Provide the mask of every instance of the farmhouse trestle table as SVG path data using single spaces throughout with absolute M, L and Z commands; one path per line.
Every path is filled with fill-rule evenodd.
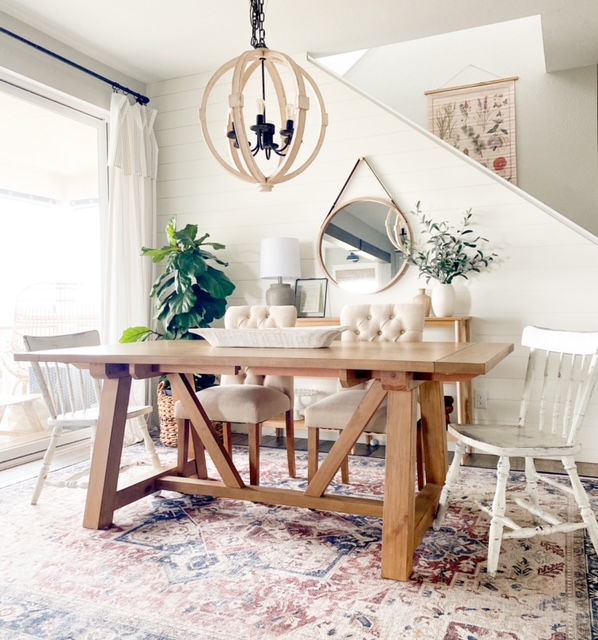
M 448 465 L 442 383 L 469 380 L 486 373 L 514 350 L 511 343 L 427 342 L 389 343 L 336 342 L 324 349 L 213 348 L 204 341 L 155 341 L 132 344 L 123 344 L 14 354 L 17 361 L 71 362 L 104 381 L 83 523 L 86 528 L 99 529 L 111 526 L 114 510 L 159 490 L 167 490 L 353 514 L 383 517 L 381 577 L 407 581 L 412 573 L 414 553 L 433 520 Z M 347 388 L 370 379 L 374 381 L 347 428 L 341 434 L 305 491 L 246 485 L 196 397 L 191 373 L 231 373 L 250 365 L 257 374 L 339 378 Z M 125 426 L 125 415 L 132 379 L 145 379 L 167 374 L 174 390 L 191 419 L 192 429 L 179 437 L 177 465 L 120 486 L 118 480 Z M 325 492 L 370 418 L 386 397 L 388 409 L 384 499 L 338 496 Z M 416 493 L 416 410 L 418 397 L 421 411 L 425 473 L 425 485 Z M 220 475 L 220 480 L 209 479 L 199 458 L 192 451 L 204 446 Z

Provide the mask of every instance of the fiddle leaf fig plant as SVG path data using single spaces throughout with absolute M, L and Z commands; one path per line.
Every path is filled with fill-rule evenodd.
M 422 235 L 428 237 L 421 246 L 409 239 L 399 238 L 393 239 L 393 243 L 409 263 L 415 265 L 428 282 L 432 279 L 444 284 L 451 284 L 455 278 L 460 277 L 467 279 L 467 274 L 471 272 L 478 272 L 487 267 L 499 254 L 484 252 L 480 244 L 488 242 L 486 238 L 475 236 L 471 228 L 473 214 L 471 209 L 465 210 L 460 228 L 456 228 L 450 225 L 446 221 L 436 222 L 422 213 L 419 201 L 416 205 L 416 210 L 411 212 L 418 217 L 423 229 Z
M 209 262 L 226 267 L 228 263 L 221 260 L 206 248 L 217 250 L 225 248 L 223 244 L 207 241 L 208 233 L 198 237 L 198 225 L 188 224 L 182 229 L 176 230 L 176 217 L 172 217 L 166 228 L 168 244 L 160 248 L 142 247 L 142 255 L 151 258 L 154 263 L 166 262 L 164 270 L 154 283 L 149 296 L 155 299 L 156 313 L 155 317 L 160 329 L 142 326 L 132 327 L 124 331 L 120 343 L 138 342 L 153 339 L 201 339 L 196 334 L 190 333 L 189 329 L 208 326 L 212 321 L 223 316 L 226 309 L 226 298 L 233 293 L 235 286 L 223 271 L 213 266 Z

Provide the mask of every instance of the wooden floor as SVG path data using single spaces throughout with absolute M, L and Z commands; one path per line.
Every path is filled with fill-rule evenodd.
M 472 453 L 467 455 L 463 461 L 465 466 L 496 469 L 497 457 L 489 455 Z M 370 446 L 363 444 L 358 444 L 354 455 L 377 458 L 385 458 L 385 449 L 384 445 Z M 557 461 L 549 461 L 537 460 L 536 464 L 538 471 L 546 473 L 564 473 L 561 463 Z M 598 464 L 579 462 L 577 464 L 579 474 L 588 477 L 598 477 Z M 262 447 L 286 448 L 286 441 L 284 437 L 280 438 L 266 435 L 262 437 Z M 247 445 L 247 435 L 240 433 L 233 433 L 233 444 L 240 445 Z M 524 470 L 524 458 L 511 458 L 511 470 Z M 307 439 L 301 438 L 295 438 L 296 451 L 307 451 Z M 320 441 L 320 452 L 328 452 L 335 441 Z M 448 452 L 451 460 L 453 452 Z

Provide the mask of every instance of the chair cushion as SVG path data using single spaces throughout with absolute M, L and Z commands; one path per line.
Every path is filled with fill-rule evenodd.
M 291 409 L 291 400 L 287 395 L 275 389 L 258 385 L 242 384 L 240 385 L 224 385 L 208 388 L 200 391 L 196 394 L 210 419 L 218 421 L 254 424 L 258 424 L 275 417 Z M 180 419 L 188 418 L 180 400 L 175 405 L 175 418 Z
M 327 397 L 305 408 L 305 424 L 310 427 L 340 430 L 345 428 L 360 402 L 365 397 L 366 391 L 350 389 Z M 383 402 L 366 428 L 366 432 L 381 433 L 386 432 L 386 401 Z

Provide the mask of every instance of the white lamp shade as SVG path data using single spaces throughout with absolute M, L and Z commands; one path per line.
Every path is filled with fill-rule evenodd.
M 262 239 L 261 244 L 260 278 L 291 278 L 295 279 L 300 278 L 301 274 L 300 259 L 299 240 L 295 238 L 277 237 Z

